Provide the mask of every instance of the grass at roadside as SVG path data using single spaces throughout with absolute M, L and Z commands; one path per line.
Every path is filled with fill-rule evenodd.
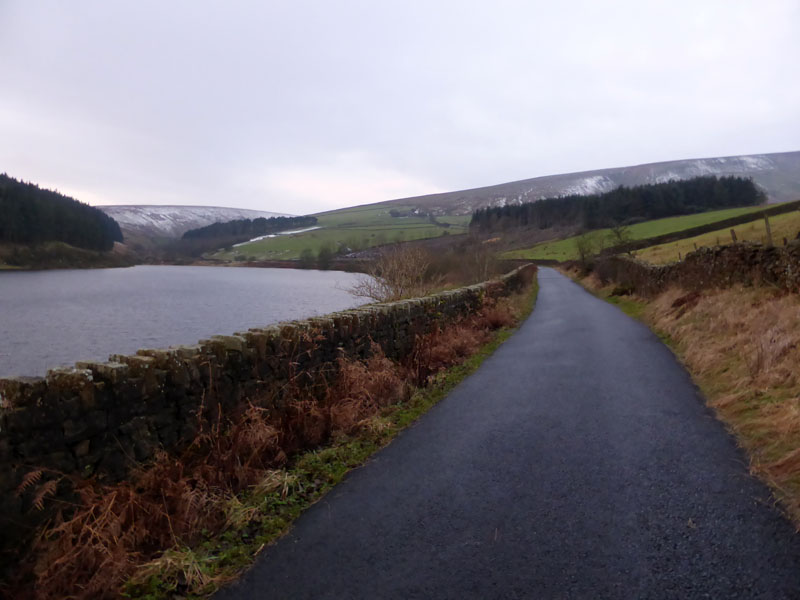
M 641 319 L 645 310 L 647 305 L 644 301 L 626 296 L 622 296 L 610 295 L 610 293 L 604 297 L 604 299 L 620 308 L 624 312 L 630 316 L 637 319 Z
M 614 286 L 604 285 L 591 276 L 580 280 L 584 287 L 649 325 L 680 359 L 702 391 L 709 404 L 749 456 L 751 471 L 768 484 L 796 526 L 800 528 L 800 297 L 767 287 L 739 287 L 688 293 L 674 287 L 652 299 L 611 295 Z
M 738 216 L 744 214 L 759 212 L 764 210 L 764 206 L 747 207 L 727 209 L 653 220 L 629 226 L 630 240 L 636 240 L 643 239 L 693 228 Z M 574 260 L 578 258 L 576 242 L 578 235 L 564 239 L 543 242 L 530 248 L 506 252 L 501 257 L 506 258 L 517 258 L 533 260 L 541 260 L 545 259 L 563 261 Z M 588 233 L 593 245 L 601 247 L 609 245 L 610 229 L 602 229 Z

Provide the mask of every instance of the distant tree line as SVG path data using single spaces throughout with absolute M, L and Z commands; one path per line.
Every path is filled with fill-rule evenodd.
M 311 227 L 317 225 L 317 218 L 312 216 L 286 217 L 281 216 L 269 218 L 242 219 L 216 223 L 203 227 L 187 231 L 182 235 L 183 239 L 216 238 L 241 238 L 242 240 L 296 228 Z
M 5 174 L 0 174 L 0 242 L 30 245 L 53 241 L 60 241 L 82 249 L 105 251 L 111 249 L 115 241 L 123 242 L 123 235 L 117 222 L 100 210 L 54 191 L 40 188 L 35 184 L 19 181 Z
M 589 195 L 572 195 L 500 207 L 491 207 L 475 210 L 469 227 L 474 231 L 489 232 L 512 228 L 526 227 L 544 229 L 556 227 L 573 227 L 585 229 L 596 229 L 622 224 L 630 224 L 647 220 L 719 209 L 761 204 L 767 199 L 750 178 L 704 176 L 691 179 L 630 187 L 621 186 L 609 192 Z

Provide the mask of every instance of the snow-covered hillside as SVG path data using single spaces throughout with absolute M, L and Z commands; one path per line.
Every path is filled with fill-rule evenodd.
M 767 195 L 771 203 L 800 199 L 800 152 L 779 153 L 683 160 L 546 176 L 472 189 L 386 201 L 387 209 L 400 204 L 406 212 L 409 206 L 439 215 L 467 215 L 476 209 L 487 206 L 499 206 L 574 194 L 589 194 L 609 191 L 621 185 L 631 186 L 691 178 L 702 175 L 734 175 L 750 177 Z M 178 238 L 187 230 L 234 219 L 281 216 L 280 213 L 231 208 L 191 206 L 99 206 L 119 223 L 126 237 Z
M 124 232 L 148 237 L 171 238 L 178 238 L 188 230 L 206 226 L 216 222 L 224 222 L 239 219 L 251 219 L 262 217 L 291 216 L 282 213 L 223 207 L 191 206 L 124 205 L 102 206 L 97 207 L 116 220 Z
M 735 175 L 749 177 L 767 194 L 770 202 L 778 202 L 800 199 L 800 152 L 780 153 L 683 160 L 546 176 L 473 189 L 388 201 L 406 206 L 411 205 L 441 214 L 469 214 L 475 209 L 487 206 L 498 206 L 574 194 L 584 195 L 612 190 L 620 185 L 631 186 L 685 179 L 703 175 Z

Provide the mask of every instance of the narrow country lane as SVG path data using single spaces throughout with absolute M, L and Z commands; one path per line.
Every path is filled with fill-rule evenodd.
M 518 332 L 448 397 L 305 514 L 283 540 L 262 552 L 253 570 L 217 595 L 219 599 L 282 598 L 290 599 L 475 598 L 583 599 L 800 598 L 800 537 L 775 508 L 768 489 L 748 474 L 746 459 L 708 409 L 684 369 L 648 329 L 550 269 L 540 269 L 540 294 L 535 311 Z

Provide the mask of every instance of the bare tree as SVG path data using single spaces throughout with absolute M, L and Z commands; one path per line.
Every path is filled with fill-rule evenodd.
M 497 268 L 496 249 L 493 243 L 499 239 L 481 240 L 471 236 L 469 239 L 450 249 L 447 254 L 449 273 L 443 273 L 451 282 L 461 284 L 469 284 L 489 280 L 496 272 Z M 438 256 L 434 262 L 437 267 L 446 259 L 442 256 Z
M 609 236 L 612 246 L 618 246 L 626 244 L 632 240 L 632 234 L 629 226 L 620 223 L 616 223 L 609 228 Z
M 441 281 L 441 277 L 431 276 L 429 269 L 431 262 L 430 256 L 423 249 L 406 246 L 385 251 L 370 266 L 366 275 L 350 288 L 349 292 L 355 296 L 367 298 L 380 302 L 394 301 L 399 299 L 426 295 L 432 292 Z
M 575 245 L 579 263 L 584 272 L 588 272 L 592 269 L 593 258 L 602 248 L 598 243 L 596 236 L 592 235 L 592 232 L 587 232 L 580 235 L 575 238 Z

